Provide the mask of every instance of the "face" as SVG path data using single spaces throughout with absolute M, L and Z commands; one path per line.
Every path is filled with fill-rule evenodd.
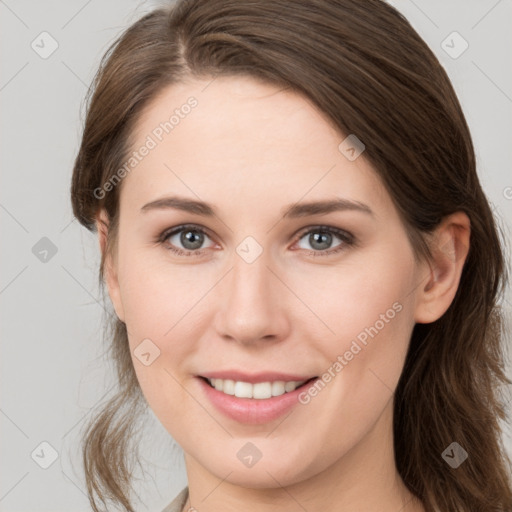
M 356 159 L 342 142 L 346 138 L 309 101 L 300 96 L 248 78 L 227 77 L 170 86 L 151 102 L 137 126 L 133 150 L 139 153 L 121 185 L 118 242 L 107 284 L 118 316 L 126 323 L 135 371 L 148 404 L 171 435 L 205 471 L 230 482 L 253 487 L 292 484 L 318 474 L 341 460 L 368 437 L 385 413 L 389 420 L 393 394 L 402 370 L 416 314 L 416 292 L 422 276 L 395 206 L 363 153 Z M 165 123 L 176 110 L 171 130 Z

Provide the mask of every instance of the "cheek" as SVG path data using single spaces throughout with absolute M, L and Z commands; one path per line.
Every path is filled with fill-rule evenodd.
M 354 341 L 358 342 L 361 347 L 369 347 L 371 340 L 386 339 L 386 344 L 381 343 L 379 350 L 388 349 L 392 351 L 408 341 L 408 332 L 411 327 L 413 291 L 414 287 L 414 260 L 411 252 L 387 249 L 355 253 L 337 266 L 325 267 L 306 272 L 298 270 L 295 275 L 290 275 L 290 282 L 294 283 L 294 290 L 314 314 L 307 312 L 304 317 L 315 327 L 314 332 L 324 334 L 316 337 L 324 352 L 329 354 L 330 358 L 351 349 Z
M 181 401 L 180 385 L 173 377 L 178 378 L 175 368 L 183 368 L 193 347 L 189 342 L 187 330 L 194 312 L 191 308 L 199 299 L 199 294 L 204 294 L 203 286 L 191 279 L 191 271 L 185 273 L 182 269 L 165 263 L 164 257 L 157 261 L 151 259 L 151 251 L 125 249 L 119 261 L 119 283 L 133 364 L 143 393 L 153 409 L 160 410 L 163 415 L 172 414 L 180 410 Z M 163 388 L 167 392 L 164 409 L 159 406 Z
M 312 454 L 324 450 L 334 459 L 357 443 L 373 426 L 392 397 L 402 371 L 412 329 L 414 325 L 412 297 L 414 270 L 413 258 L 406 254 L 400 256 L 392 252 L 385 254 L 381 253 L 335 271 L 331 268 L 324 281 L 317 273 L 309 284 L 315 284 L 305 301 L 328 326 L 332 332 L 323 328 L 318 319 L 314 320 L 324 334 L 315 336 L 315 349 L 322 352 L 321 382 L 316 389 L 311 389 L 301 398 L 308 415 L 316 418 Z M 300 429 L 297 423 L 296 435 L 300 436 Z M 344 431 L 343 439 L 336 435 Z
M 312 408 L 325 425 L 335 425 L 338 429 L 350 424 L 354 433 L 373 423 L 391 397 L 401 375 L 414 322 L 414 257 L 407 251 L 373 251 L 351 260 L 337 269 L 331 268 L 322 275 L 318 273 L 307 278 L 298 294 L 308 292 L 304 299 L 318 318 L 310 318 L 318 328 L 310 329 L 315 343 L 315 349 L 322 354 L 322 378 L 326 387 L 318 393 L 333 403 L 343 404 L 345 413 L 335 414 L 321 407 L 322 399 L 317 401 L 314 395 L 304 397 L 305 402 L 311 397 Z
M 208 276 L 198 265 L 178 265 L 170 263 L 159 251 L 158 258 L 152 257 L 152 251 L 144 250 L 131 250 L 125 252 L 125 258 L 120 264 L 120 277 L 119 282 L 127 326 L 130 332 L 138 337 L 147 337 L 161 341 L 172 336 L 173 329 L 182 329 L 191 319 L 187 316 L 189 312 L 193 315 L 193 307 L 207 292 L 210 287 L 207 280 Z

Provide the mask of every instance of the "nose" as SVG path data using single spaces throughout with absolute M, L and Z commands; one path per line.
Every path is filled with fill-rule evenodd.
M 290 324 L 286 312 L 287 297 L 285 293 L 290 293 L 277 277 L 275 270 L 270 268 L 264 252 L 260 257 L 251 263 L 246 262 L 235 253 L 232 268 L 219 285 L 216 298 L 216 312 L 214 324 L 217 333 L 222 339 L 235 341 L 244 345 L 251 345 L 278 341 L 285 338 L 289 332 Z

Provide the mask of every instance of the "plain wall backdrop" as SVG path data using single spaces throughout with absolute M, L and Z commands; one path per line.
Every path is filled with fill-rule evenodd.
M 126 0 L 74 0 L 70 1 L 0 0 L 1 75 L 0 84 L 2 154 L 1 160 L 0 216 L 2 239 L 0 290 L 1 318 L 0 417 L 1 441 L 0 512 L 75 512 L 91 510 L 85 492 L 78 442 L 79 432 L 92 410 L 114 385 L 112 365 L 101 357 L 105 347 L 102 340 L 103 304 L 97 281 L 99 254 L 97 239 L 73 220 L 69 195 L 72 166 L 81 135 L 83 99 L 103 53 L 122 30 L 162 2 Z M 512 0 L 396 0 L 391 3 L 401 11 L 435 52 L 453 82 L 472 132 L 481 182 L 497 216 L 501 219 L 504 236 L 510 241 L 512 218 L 512 70 L 510 65 Z M 141 500 L 136 510 L 161 510 L 187 482 L 181 452 L 151 412 L 141 449 L 146 474 L 140 474 L 134 488 Z M 512 311 L 510 288 L 503 304 L 511 325 Z M 510 427 L 504 429 L 505 442 L 512 453 Z

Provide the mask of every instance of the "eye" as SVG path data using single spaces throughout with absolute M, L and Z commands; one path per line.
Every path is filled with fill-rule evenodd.
M 160 236 L 158 240 L 161 243 L 166 245 L 168 249 L 177 254 L 186 256 L 203 254 L 202 246 L 206 238 L 209 238 L 205 230 L 194 225 L 184 225 L 170 230 L 164 231 Z
M 305 248 L 312 256 L 328 256 L 339 252 L 347 248 L 347 247 L 355 244 L 355 239 L 353 235 L 340 229 L 328 226 L 315 226 L 302 233 L 298 242 L 304 239 L 314 250 L 309 250 Z M 333 241 L 333 237 L 338 238 L 341 242 L 334 246 L 334 249 L 328 250 L 332 245 Z
M 313 249 L 309 249 L 299 246 L 299 248 L 306 250 L 311 256 L 328 256 L 339 252 L 355 244 L 355 237 L 350 233 L 340 229 L 328 226 L 315 226 L 307 229 L 307 231 L 302 231 L 299 236 L 298 245 L 304 239 L 308 242 Z M 195 225 L 182 225 L 165 231 L 158 237 L 157 242 L 161 243 L 169 250 L 181 256 L 198 256 L 204 253 L 206 248 L 202 247 L 206 238 L 210 238 L 204 229 Z M 333 238 L 341 241 L 332 249 Z

